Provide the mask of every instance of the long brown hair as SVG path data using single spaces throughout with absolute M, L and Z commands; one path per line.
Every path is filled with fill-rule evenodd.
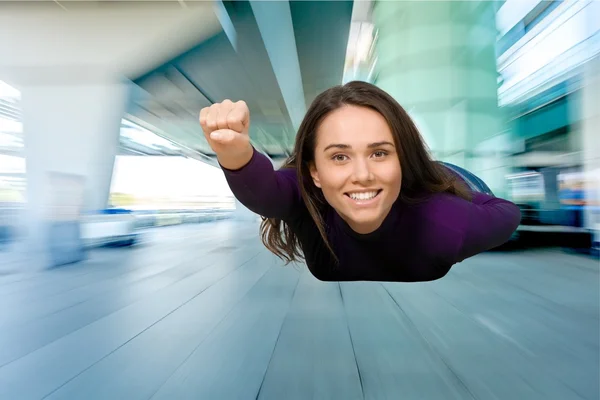
M 367 107 L 380 113 L 387 121 L 393 136 L 402 171 L 402 187 L 399 200 L 408 204 L 413 204 L 423 200 L 429 195 L 442 192 L 451 193 L 467 200 L 472 198 L 466 186 L 439 164 L 431 159 L 426 146 L 416 126 L 403 107 L 384 91 L 374 85 L 364 82 L 354 81 L 341 86 L 335 86 L 325 91 L 315 98 L 308 110 L 298 130 L 292 155 L 287 159 L 281 168 L 295 168 L 303 200 L 326 245 L 336 260 L 338 260 L 326 236 L 323 212 L 327 203 L 320 189 L 315 186 L 311 178 L 309 166 L 314 159 L 318 126 L 329 113 L 343 106 L 348 105 Z M 262 241 L 269 250 L 288 263 L 304 258 L 297 237 L 288 225 L 278 218 L 263 218 L 260 228 Z

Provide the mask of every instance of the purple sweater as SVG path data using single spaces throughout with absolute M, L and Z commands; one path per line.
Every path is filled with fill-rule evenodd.
M 317 279 L 325 281 L 387 281 L 410 282 L 435 280 L 445 276 L 453 265 L 467 258 L 505 243 L 519 225 L 521 216 L 519 208 L 511 202 L 477 192 L 473 193 L 473 201 L 468 201 L 450 194 L 440 193 L 417 205 L 407 205 L 397 200 L 380 228 L 369 234 L 360 234 L 353 231 L 334 209 L 328 206 L 324 212 L 327 236 L 339 260 L 336 265 L 302 199 L 295 170 L 285 169 L 275 171 L 270 161 L 260 153 L 255 150 L 251 161 L 241 169 L 235 171 L 223 169 L 229 185 L 236 198 L 250 210 L 262 216 L 278 218 L 288 224 L 299 239 L 308 268 Z

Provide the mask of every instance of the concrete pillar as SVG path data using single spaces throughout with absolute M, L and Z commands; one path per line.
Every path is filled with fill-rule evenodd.
M 298 128 L 306 111 L 306 106 L 296 42 L 289 1 L 278 1 L 274 2 L 256 1 L 251 0 L 250 4 L 260 32 L 283 97 L 294 129 Z
M 378 1 L 374 5 L 373 18 L 378 34 L 376 45 L 378 61 L 375 74 L 375 83 L 395 97 L 414 119 L 432 152 L 434 158 L 454 163 L 470 170 L 480 176 L 495 192 L 504 190 L 505 165 L 495 145 L 490 147 L 488 141 L 499 141 L 495 137 L 501 134 L 502 124 L 497 102 L 497 89 L 495 7 L 491 2 L 449 1 L 437 2 L 400 1 L 396 2 Z M 486 151 L 493 146 L 494 152 Z
M 35 255 L 35 265 L 42 268 L 77 261 L 82 257 L 80 240 L 78 235 L 79 217 L 82 211 L 103 209 L 107 206 L 114 162 L 119 144 L 120 125 L 127 103 L 129 88 L 128 84 L 108 80 L 88 82 L 62 82 L 59 86 L 50 83 L 21 87 L 27 178 L 27 203 L 26 224 L 28 232 L 27 250 L 30 255 Z

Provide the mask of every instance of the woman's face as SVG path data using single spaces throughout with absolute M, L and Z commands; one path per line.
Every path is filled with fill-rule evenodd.
M 373 232 L 382 224 L 400 193 L 402 176 L 402 171 L 391 131 L 384 117 L 374 110 L 363 107 L 347 105 L 334 111 L 324 118 L 317 130 L 317 136 L 314 162 L 310 166 L 311 175 L 316 186 L 322 189 L 325 198 L 328 202 L 355 232 L 363 234 Z

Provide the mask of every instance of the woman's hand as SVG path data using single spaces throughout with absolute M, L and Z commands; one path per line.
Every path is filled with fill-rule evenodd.
M 214 104 L 201 110 L 199 118 L 200 124 L 204 132 L 205 137 L 212 149 L 216 154 L 220 165 L 224 168 L 231 170 L 238 170 L 245 166 L 251 159 L 254 151 L 250 143 L 248 132 L 250 123 L 249 109 L 244 101 L 239 101 L 235 103 L 229 100 L 224 100 L 223 102 Z

